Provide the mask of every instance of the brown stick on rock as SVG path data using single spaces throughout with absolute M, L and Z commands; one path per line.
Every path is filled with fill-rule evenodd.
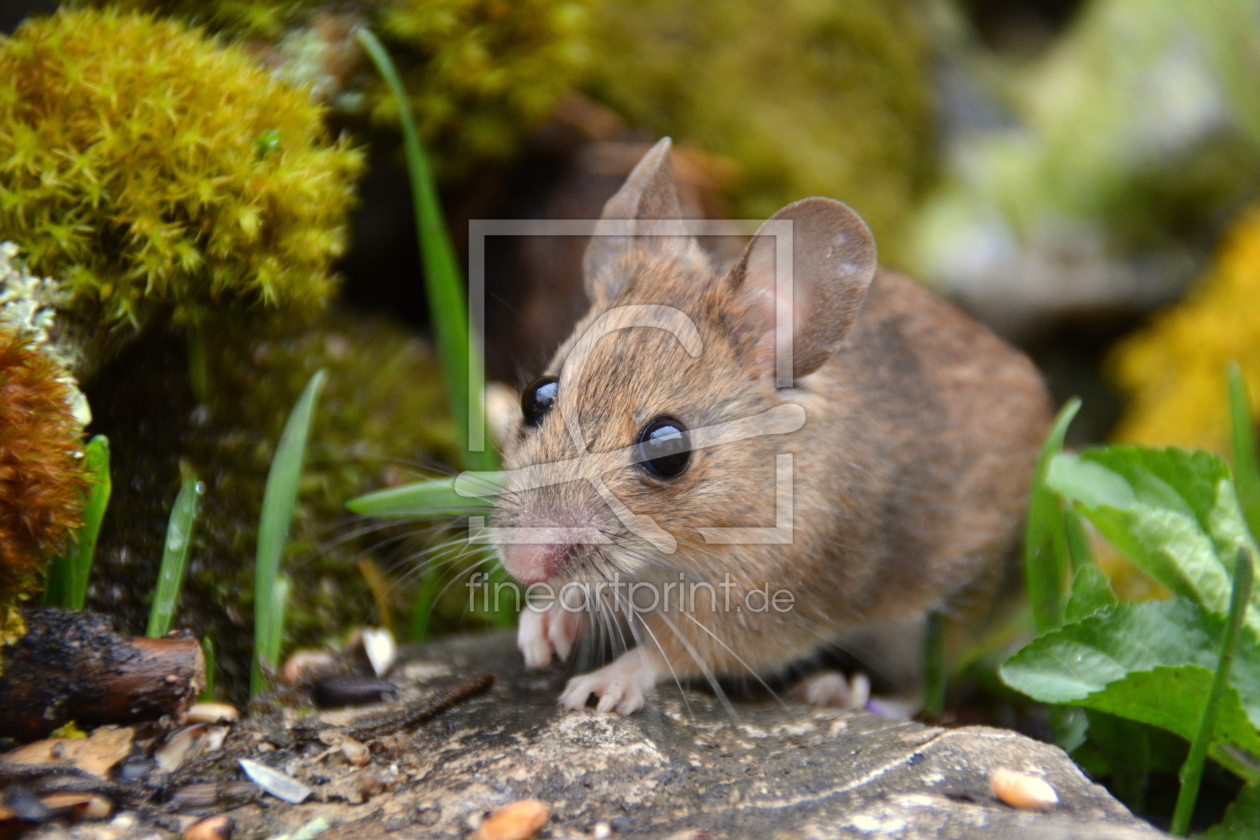
M 127 723 L 155 719 L 165 715 L 178 720 L 205 687 L 205 661 L 198 641 L 186 632 L 159 639 L 123 636 L 114 632 L 108 619 L 98 615 L 54 608 L 32 608 L 21 613 L 28 629 L 25 635 L 0 651 L 0 736 L 29 739 L 42 737 L 71 720 L 84 728 L 109 723 Z

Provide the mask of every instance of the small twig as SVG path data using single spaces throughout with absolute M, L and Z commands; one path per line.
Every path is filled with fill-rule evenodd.
M 103 779 L 76 766 L 59 763 L 22 763 L 0 762 L 0 783 L 23 782 L 38 795 L 53 793 L 100 793 L 132 804 L 149 801 L 155 793 L 154 789 L 134 784 L 124 784 Z M 30 784 L 44 779 L 51 779 L 41 784 Z
M 487 690 L 493 683 L 495 678 L 492 674 L 480 674 L 468 678 L 425 699 L 412 704 L 400 710 L 363 717 L 354 723 L 334 730 L 360 741 L 379 737 L 415 726 L 432 718 L 446 709 Z

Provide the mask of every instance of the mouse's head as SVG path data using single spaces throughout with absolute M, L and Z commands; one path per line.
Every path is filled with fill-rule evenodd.
M 876 266 L 874 243 L 863 221 L 848 207 L 831 199 L 809 198 L 786 207 L 764 224 L 730 272 L 716 275 L 693 236 L 681 224 L 666 138 L 652 148 L 606 205 L 583 262 L 590 310 L 522 398 L 522 414 L 503 447 L 509 492 L 501 498 L 493 517 L 500 554 L 508 571 L 524 583 L 639 579 L 653 569 L 682 568 L 699 573 L 720 566 L 719 546 L 706 545 L 699 528 L 748 526 L 773 520 L 776 437 L 758 433 L 758 419 L 785 402 L 778 386 L 807 376 L 828 360 L 856 316 Z M 776 271 L 776 255 L 790 256 L 790 274 Z M 790 314 L 791 330 L 776 327 L 779 320 Z

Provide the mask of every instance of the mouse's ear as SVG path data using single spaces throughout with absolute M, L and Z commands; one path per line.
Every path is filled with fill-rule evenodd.
M 815 371 L 831 356 L 856 318 L 876 269 L 876 249 L 871 233 L 862 219 L 847 205 L 828 198 L 808 198 L 786 206 L 763 224 L 725 281 L 747 308 L 741 325 L 756 341 L 757 362 L 764 376 L 775 378 L 775 363 L 790 346 L 792 380 Z M 791 329 L 779 337 L 776 317 L 791 316 Z M 776 258 L 780 254 L 790 258 L 781 266 Z
M 652 227 L 639 222 L 662 222 L 681 219 L 680 205 L 675 187 L 669 153 L 672 140 L 665 136 L 648 151 L 631 172 L 623 186 L 606 203 L 583 258 L 583 269 L 587 294 L 592 300 L 613 298 L 627 279 L 619 273 L 606 270 L 618 257 L 632 249 L 663 256 L 682 257 L 694 242 L 693 237 L 681 235 L 646 235 L 643 231 Z

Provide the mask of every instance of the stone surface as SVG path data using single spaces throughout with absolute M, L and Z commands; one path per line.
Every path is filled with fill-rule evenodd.
M 476 673 L 490 671 L 498 678 L 489 692 L 460 703 L 412 731 L 385 737 L 372 744 L 373 761 L 360 769 L 336 755 L 311 760 L 321 747 L 256 753 L 254 757 L 292 772 L 317 791 L 312 800 L 295 807 L 266 796 L 232 811 L 239 840 L 271 837 L 321 818 L 330 826 L 320 840 L 467 837 L 488 813 L 519 799 L 540 798 L 553 814 L 539 837 L 566 840 L 596 837 L 709 838 L 923 838 L 1136 840 L 1165 836 L 1134 817 L 1099 785 L 1091 783 L 1061 750 L 1008 731 L 984 727 L 943 729 L 856 712 L 768 702 L 735 704 L 735 718 L 709 693 L 661 688 L 643 711 L 627 717 L 589 711 L 563 713 L 556 701 L 566 676 L 557 669 L 526 673 L 510 634 L 456 637 L 405 651 L 391 678 L 400 685 L 400 701 L 413 700 Z M 1000 766 L 1044 777 L 1057 791 L 1061 805 L 1046 814 L 1014 810 L 989 795 L 989 775 Z M 121 831 L 79 826 L 67 832 L 45 829 L 38 837 L 169 838 L 180 817 L 167 813 L 156 824 L 145 818 Z M 321 713 L 330 725 L 346 723 L 347 711 Z
M 491 692 L 448 710 L 406 738 L 394 759 L 399 778 L 393 792 L 355 807 L 329 804 L 241 809 L 236 818 L 242 831 L 291 829 L 320 814 L 334 826 L 323 838 L 464 836 L 489 812 L 517 799 L 538 798 L 551 805 L 553 816 L 543 834 L 556 838 L 591 837 L 601 821 L 611 825 L 613 836 L 795 838 L 1137 838 L 1163 836 L 1133 816 L 1099 785 L 1091 783 L 1061 750 L 1004 730 L 976 726 L 948 730 L 856 712 L 773 703 L 737 704 L 735 719 L 708 693 L 661 689 L 645 710 L 628 717 L 593 712 L 563 713 L 555 702 L 565 677 L 557 670 L 525 672 L 510 634 L 452 639 L 413 650 L 394 674 L 401 682 L 436 685 L 485 669 L 498 677 Z M 1042 775 L 1056 788 L 1062 804 L 1049 814 L 1015 811 L 989 795 L 989 774 L 1000 766 Z

